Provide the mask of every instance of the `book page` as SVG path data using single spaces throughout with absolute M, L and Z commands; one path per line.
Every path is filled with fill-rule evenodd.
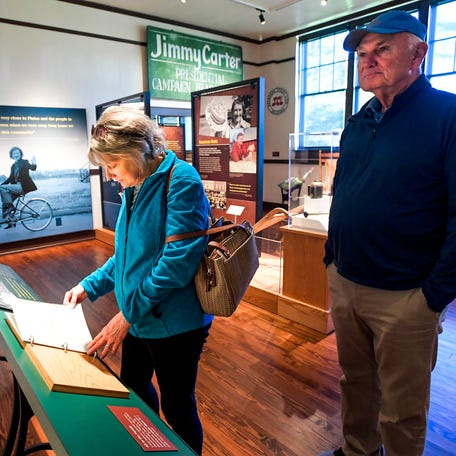
M 12 307 L 17 327 L 21 336 L 24 341 L 32 341 L 33 343 L 82 352 L 86 352 L 88 343 L 92 340 L 92 338 L 85 319 L 81 305 L 77 305 L 74 309 L 60 304 L 54 304 L 36 301 L 32 301 L 15 298 L 8 302 Z
M 11 311 L 12 309 L 10 304 L 9 303 L 14 296 L 9 290 L 7 290 L 3 283 L 3 282 L 0 281 L 0 309 L 3 310 Z

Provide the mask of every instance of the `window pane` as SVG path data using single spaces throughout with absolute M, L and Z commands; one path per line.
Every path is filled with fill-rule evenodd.
M 335 58 L 334 56 L 335 61 L 342 62 L 347 60 L 347 53 L 343 48 L 343 42 L 345 38 L 348 33 L 344 32 L 345 33 L 339 33 L 334 36 L 334 51 Z
M 325 65 L 327 66 L 322 66 L 320 72 L 320 91 L 323 92 L 329 91 L 333 90 L 333 65 Z
M 432 74 L 441 73 L 451 72 L 456 71 L 455 64 L 456 66 L 456 38 L 448 39 L 434 43 L 433 50 L 433 57 Z
M 438 40 L 449 37 L 454 37 L 456 33 L 456 2 L 453 1 L 448 3 L 437 6 L 436 11 L 436 20 L 435 35 L 435 39 Z
M 319 87 L 320 71 L 319 67 L 311 69 L 310 69 L 306 71 L 306 75 L 307 83 L 305 89 L 305 93 L 315 93 L 320 91 Z
M 307 60 L 297 64 L 300 69 L 298 93 L 300 101 L 298 105 L 299 113 L 299 124 L 298 131 L 306 133 L 310 127 L 315 133 L 315 127 L 319 131 L 331 131 L 342 127 L 344 116 L 348 54 L 343 49 L 342 44 L 346 31 L 336 34 L 300 43 L 299 58 Z
M 345 89 L 347 84 L 347 63 L 344 61 L 337 63 L 334 66 L 334 85 L 333 89 L 337 90 L 338 89 Z
M 320 63 L 320 40 L 313 40 L 306 43 L 307 49 L 307 62 L 303 63 L 305 68 L 317 67 Z
M 454 93 L 456 93 L 456 73 L 454 74 L 443 76 L 439 76 L 430 78 L 431 83 L 434 88 Z
M 321 39 L 321 60 L 320 64 L 323 65 L 331 63 L 334 61 L 334 37 L 332 36 L 328 36 L 330 37 L 325 37 Z
M 305 110 L 304 129 L 305 133 L 329 132 L 343 127 L 345 96 L 345 91 L 342 91 L 333 93 L 313 95 L 305 97 Z M 321 137 L 320 139 L 316 139 L 316 141 L 321 141 Z

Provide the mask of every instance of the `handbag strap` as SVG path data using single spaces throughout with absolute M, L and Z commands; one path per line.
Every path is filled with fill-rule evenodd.
M 198 237 L 222 232 L 236 227 L 240 227 L 244 228 L 243 225 L 231 223 L 225 225 L 204 230 L 201 230 L 190 232 L 178 234 L 167 236 L 164 243 L 173 242 L 179 240 L 186 239 L 194 237 Z
M 171 235 L 165 238 L 165 243 L 173 242 L 179 240 L 202 236 L 209 235 L 222 232 L 232 228 L 242 226 L 242 225 L 232 223 L 217 227 L 211 228 L 204 230 L 199 230 L 191 232 L 183 233 L 179 234 Z M 174 170 L 177 165 L 174 165 L 169 172 L 167 181 L 166 186 L 166 199 L 168 194 L 171 180 L 172 174 Z

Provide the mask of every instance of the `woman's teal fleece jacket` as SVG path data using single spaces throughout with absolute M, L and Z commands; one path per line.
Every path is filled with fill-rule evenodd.
M 170 235 L 206 229 L 208 225 L 209 204 L 199 175 L 192 166 L 178 159 L 173 152 L 169 151 L 157 170 L 145 180 L 130 211 L 134 188 L 125 188 L 115 231 L 115 253 L 106 263 L 83 280 L 81 284 L 92 301 L 114 289 L 119 308 L 131 326 L 130 333 L 140 338 L 164 338 L 203 327 L 212 321 L 213 317 L 202 312 L 195 290 L 193 279 L 206 247 L 207 237 L 192 238 L 164 244 L 165 238 Z M 168 176 L 173 166 L 174 167 L 167 196 L 166 191 Z

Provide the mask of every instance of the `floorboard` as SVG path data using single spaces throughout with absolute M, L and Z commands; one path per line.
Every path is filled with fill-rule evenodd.
M 232 318 L 216 318 L 201 360 L 197 392 L 199 407 L 205 433 L 204 456 L 258 456 L 269 455 L 292 456 L 314 456 L 327 449 L 338 447 L 342 440 L 339 412 L 339 378 L 341 374 L 338 364 L 334 333 L 326 336 L 243 302 Z M 99 241 L 91 240 L 71 244 L 0 256 L 0 262 L 11 266 L 47 302 L 61 302 L 65 291 L 106 260 L 111 253 L 111 247 Z M 456 455 L 456 310 L 454 304 L 449 310 L 439 342 L 439 358 L 433 377 L 426 456 L 443 456 Z M 93 303 L 86 302 L 82 305 L 91 330 L 94 336 L 116 311 L 114 296 L 110 294 Z M 3 447 L 10 417 L 11 395 L 11 376 L 5 363 L 0 363 L 0 451 Z M 119 355 L 109 357 L 108 362 L 117 373 L 119 368 Z

